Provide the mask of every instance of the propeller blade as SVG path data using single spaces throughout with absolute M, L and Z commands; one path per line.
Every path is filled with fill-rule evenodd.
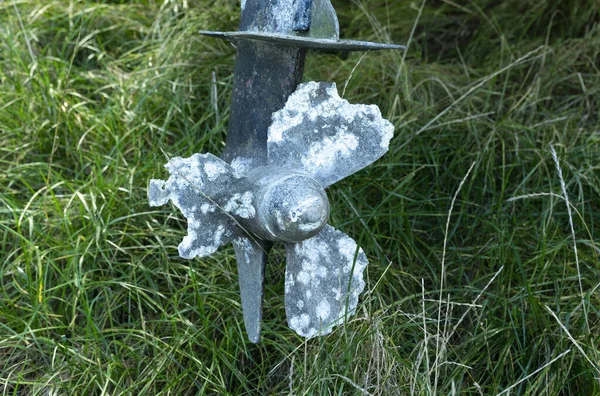
M 339 96 L 335 83 L 311 82 L 300 85 L 289 98 L 283 109 L 273 114 L 273 121 L 268 132 L 268 164 L 303 171 L 317 180 L 326 187 L 356 172 L 374 162 L 387 152 L 394 130 L 393 124 L 383 118 L 378 107 L 374 105 L 350 104 Z
M 254 343 L 258 343 L 260 340 L 262 317 L 262 308 L 264 289 L 264 273 L 267 256 L 268 246 L 262 246 L 257 243 L 246 236 L 241 236 L 233 241 L 234 248 L 236 255 L 238 270 L 238 275 L 243 312 L 245 326 L 249 340 Z
M 255 210 L 252 204 L 253 196 L 250 182 L 238 175 L 230 165 L 211 154 L 195 154 L 189 158 L 173 157 L 165 166 L 171 175 L 167 181 L 154 179 L 150 181 L 148 192 L 150 206 L 158 206 L 166 204 L 170 199 L 188 220 L 188 233 L 179 245 L 178 250 L 182 258 L 206 257 L 215 252 L 219 247 L 232 241 L 240 232 L 232 216 L 247 218 L 255 216 Z
M 368 263 L 366 255 L 350 237 L 327 224 L 320 233 L 311 238 L 295 244 L 286 244 L 287 254 L 287 263 L 285 281 L 285 296 L 286 314 L 289 326 L 300 335 L 309 338 L 330 333 L 335 325 L 341 324 L 346 318 L 354 314 L 358 303 L 358 297 L 365 287 L 363 273 Z

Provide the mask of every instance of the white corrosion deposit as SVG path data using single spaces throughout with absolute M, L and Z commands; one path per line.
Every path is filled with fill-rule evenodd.
M 285 290 L 286 310 L 289 326 L 300 335 L 309 338 L 330 333 L 335 325 L 342 323 L 347 317 L 353 315 L 357 307 L 359 294 L 364 290 L 365 284 L 363 274 L 368 262 L 364 253 L 350 237 L 330 226 L 326 226 L 316 236 L 291 246 L 287 245 L 287 262 Z
M 309 82 L 299 86 L 297 90 L 289 97 L 284 108 L 273 114 L 273 121 L 268 132 L 268 160 L 270 165 L 282 166 L 303 171 L 320 182 L 325 187 L 354 173 L 377 160 L 388 151 L 390 141 L 393 136 L 394 128 L 390 122 L 383 118 L 378 107 L 374 105 L 351 104 L 339 96 L 335 83 Z

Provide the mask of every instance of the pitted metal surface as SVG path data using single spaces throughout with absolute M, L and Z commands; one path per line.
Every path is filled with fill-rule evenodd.
M 188 220 L 188 233 L 179 246 L 180 256 L 186 258 L 203 258 L 215 252 L 219 246 L 232 242 L 235 248 L 244 320 L 248 338 L 255 343 L 260 341 L 265 266 L 272 243 L 284 243 L 287 251 L 285 290 L 286 312 L 289 326 L 300 335 L 308 338 L 328 333 L 356 310 L 359 295 L 365 287 L 363 273 L 368 263 L 366 255 L 349 236 L 327 225 L 330 207 L 325 188 L 371 164 L 386 153 L 394 128 L 374 105 L 354 105 L 339 97 L 335 84 L 311 82 L 300 86 L 307 49 L 342 51 L 390 49 L 405 49 L 405 46 L 340 39 L 338 21 L 330 0 L 242 0 L 240 32 L 201 31 L 204 35 L 230 40 L 236 44 L 237 56 L 226 147 L 221 159 L 209 154 L 196 154 L 189 158 L 174 158 L 165 166 L 171 175 L 168 180 L 151 179 L 148 191 L 150 205 L 157 206 L 172 202 Z
M 332 328 L 354 313 L 364 286 L 363 274 L 368 262 L 365 254 L 350 237 L 326 224 L 329 217 L 330 206 L 324 188 L 374 162 L 386 152 L 393 133 L 393 126 L 382 117 L 377 106 L 353 105 L 340 98 L 333 83 L 308 83 L 302 85 L 289 98 L 283 109 L 273 114 L 273 121 L 268 133 L 267 165 L 252 167 L 244 160 L 232 161 L 233 166 L 210 154 L 196 154 L 189 158 L 174 158 L 166 166 L 171 175 L 167 181 L 155 180 L 150 181 L 149 199 L 152 206 L 165 204 L 169 199 L 180 209 L 188 221 L 188 234 L 180 245 L 180 255 L 185 258 L 206 257 L 223 244 L 233 241 L 237 257 L 242 298 L 246 303 L 244 318 L 250 339 L 255 343 L 259 339 L 266 241 L 284 242 L 287 252 L 287 260 L 285 296 L 288 325 L 301 336 L 310 337 L 331 332 Z

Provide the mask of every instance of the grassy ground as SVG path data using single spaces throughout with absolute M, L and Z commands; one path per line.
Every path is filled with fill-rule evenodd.
M 225 43 L 199 37 L 198 29 L 229 30 L 237 26 L 238 6 L 234 0 L 173 0 L 149 2 L 54 0 L 0 0 L 0 391 L 1 395 L 54 394 L 245 394 L 268 393 L 311 394 L 493 394 L 600 395 L 600 50 L 599 3 L 595 0 L 498 0 L 447 1 L 361 0 L 336 2 L 344 37 L 411 43 L 408 53 L 354 54 L 346 59 L 326 54 L 310 55 L 304 79 L 336 81 L 351 102 L 376 103 L 397 128 L 389 154 L 374 165 L 328 190 L 333 207 L 331 223 L 356 239 L 369 256 L 367 288 L 355 318 L 329 336 L 305 342 L 286 327 L 283 303 L 283 254 L 278 250 L 268 266 L 263 341 L 259 346 L 245 341 L 233 249 L 223 249 L 209 259 L 188 261 L 178 258 L 176 247 L 185 233 L 185 221 L 172 206 L 153 211 L 146 202 L 147 179 L 165 176 L 163 151 L 177 156 L 222 151 L 231 94 L 234 49 Z

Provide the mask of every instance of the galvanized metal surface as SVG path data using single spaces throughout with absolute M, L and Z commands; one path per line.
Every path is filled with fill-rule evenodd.
M 378 159 L 388 151 L 390 140 L 393 136 L 394 126 L 383 118 L 378 107 L 374 105 L 351 104 L 339 96 L 335 83 L 323 83 L 309 82 L 300 86 L 289 98 L 284 108 L 273 114 L 273 122 L 269 130 L 268 147 L 268 163 L 275 166 L 286 167 L 301 171 L 318 181 L 326 187 L 360 170 Z
M 365 287 L 363 273 L 369 262 L 364 252 L 358 248 L 356 242 L 345 234 L 327 225 L 319 234 L 312 238 L 296 244 L 286 245 L 287 255 L 287 263 L 285 281 L 285 303 L 288 325 L 301 336 L 309 338 L 330 333 L 335 326 L 340 324 L 355 313 L 359 295 Z
M 299 0 L 294 20 L 293 31 L 304 32 L 311 30 L 311 26 L 313 6 L 313 0 Z
M 306 51 L 302 49 L 278 46 L 257 42 L 239 42 L 237 50 L 237 56 L 230 114 L 226 144 L 226 148 L 222 157 L 230 162 L 239 157 L 251 159 L 253 166 L 259 166 L 266 163 L 267 149 L 267 132 L 271 122 L 272 113 L 283 107 L 290 94 L 294 92 L 301 80 Z
M 197 154 L 187 159 L 173 158 L 166 166 L 171 175 L 167 181 L 150 180 L 149 199 L 152 206 L 162 205 L 171 200 L 188 219 L 188 234 L 179 246 L 179 254 L 185 258 L 204 257 L 216 251 L 219 246 L 232 241 L 235 247 L 244 320 L 249 339 L 255 343 L 260 340 L 264 276 L 268 252 L 273 242 L 285 242 L 287 251 L 286 290 L 286 312 L 290 327 L 302 336 L 309 337 L 330 332 L 332 327 L 354 312 L 364 284 L 362 273 L 368 263 L 366 257 L 351 238 L 327 225 L 329 204 L 324 188 L 372 163 L 387 151 L 393 128 L 381 115 L 377 106 L 352 105 L 340 98 L 334 84 L 310 83 L 297 87 L 301 80 L 307 50 L 311 48 L 335 51 L 401 49 L 405 46 L 339 39 L 339 24 L 330 0 L 242 0 L 240 32 L 200 32 L 205 35 L 230 40 L 237 46 L 237 56 L 226 147 L 221 160 L 209 154 Z
M 338 40 L 340 36 L 339 31 L 339 22 L 335 11 L 330 1 L 331 0 L 313 0 L 310 29 L 305 32 L 299 32 L 298 35 L 306 35 L 313 38 Z
M 399 45 L 340 39 L 338 19 L 330 0 L 281 0 L 277 1 L 259 0 L 247 0 L 244 5 L 240 30 L 235 32 L 200 31 L 200 34 L 216 38 L 225 39 L 238 44 L 247 41 L 268 43 L 287 47 L 338 51 L 358 51 L 392 49 L 401 50 L 407 47 Z
M 262 247 L 259 241 L 253 240 L 247 236 L 242 236 L 232 241 L 236 255 L 241 299 L 243 303 L 243 316 L 246 330 L 249 340 L 254 343 L 258 343 L 260 340 L 262 317 L 262 306 L 264 290 L 264 274 L 267 255 L 264 245 Z
M 232 217 L 225 211 L 220 209 L 226 207 L 244 217 L 254 216 L 254 209 L 251 204 L 252 198 L 251 184 L 247 181 L 239 179 L 232 168 L 225 162 L 211 154 L 195 154 L 188 158 L 173 157 L 165 166 L 171 175 L 167 181 L 152 179 L 149 185 L 148 195 L 150 206 L 160 206 L 165 204 L 170 200 L 182 213 L 186 217 L 188 224 L 187 228 L 188 234 L 179 245 L 178 249 L 181 257 L 189 259 L 206 257 L 212 254 L 221 246 L 230 242 L 241 233 Z
M 336 51 L 356 51 L 379 50 L 393 49 L 394 50 L 405 50 L 407 46 L 401 45 L 369 42 L 353 40 L 345 40 L 326 38 L 305 37 L 301 36 L 259 32 L 231 32 L 199 31 L 200 34 L 211 37 L 225 39 L 233 42 L 237 44 L 243 41 L 250 41 L 270 43 L 276 45 L 283 45 L 292 47 Z
M 222 158 L 243 165 L 241 172 L 266 164 L 267 157 L 267 131 L 270 124 L 272 113 L 283 107 L 288 97 L 301 81 L 307 49 L 287 46 L 281 46 L 253 41 L 236 42 L 237 54 L 231 108 L 226 145 Z M 264 268 L 267 262 L 267 254 L 271 247 L 270 242 L 246 243 L 239 239 L 236 243 L 236 258 L 238 262 L 238 275 L 245 326 L 249 339 L 255 343 L 260 340 L 264 283 Z M 268 33 L 287 33 L 299 27 L 305 30 L 310 23 L 306 14 L 309 9 L 312 13 L 312 0 L 286 0 L 243 0 L 240 24 L 240 31 L 258 31 Z
M 154 206 L 165 204 L 170 200 L 180 209 L 188 221 L 188 234 L 179 246 L 180 255 L 187 258 L 206 257 L 223 244 L 233 241 L 237 258 L 245 325 L 250 340 L 257 343 L 260 337 L 264 272 L 268 242 L 284 242 L 287 250 L 286 290 L 286 312 L 290 327 L 305 338 L 325 334 L 355 311 L 360 293 L 364 287 L 362 274 L 368 263 L 366 256 L 350 237 L 326 224 L 329 214 L 329 202 L 323 188 L 369 165 L 386 152 L 394 127 L 384 119 L 376 106 L 350 104 L 339 97 L 334 83 L 311 83 L 301 85 L 289 98 L 284 107 L 273 115 L 273 121 L 268 130 L 265 164 L 248 170 L 245 162 L 234 160 L 231 165 L 210 154 L 196 154 L 189 158 L 174 158 L 165 166 L 171 175 L 167 181 L 150 180 L 149 201 Z
M 307 0 L 246 0 L 242 2 L 242 10 L 239 31 L 287 32 L 291 32 L 294 30 L 295 22 L 307 7 Z
M 316 235 L 323 227 L 329 219 L 330 209 L 328 198 L 321 184 L 312 178 L 299 171 L 279 166 L 264 166 L 256 168 L 248 174 L 248 179 L 256 184 L 255 197 L 257 218 L 252 224 L 248 224 L 248 228 L 264 240 L 279 242 L 298 242 Z

